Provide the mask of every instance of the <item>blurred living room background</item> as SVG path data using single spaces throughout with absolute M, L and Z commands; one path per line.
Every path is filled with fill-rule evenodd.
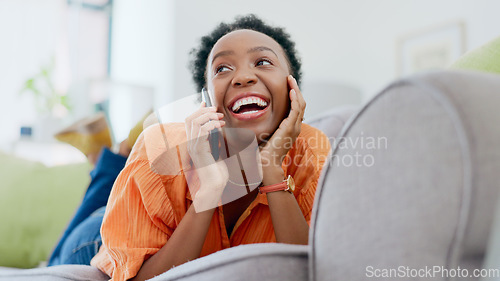
M 197 46 L 199 38 L 209 32 L 221 21 L 232 21 L 236 15 L 255 13 L 269 23 L 285 27 L 295 41 L 303 63 L 303 79 L 302 90 L 308 103 L 306 119 L 328 110 L 333 105 L 358 105 L 370 98 L 394 79 L 421 71 L 445 68 L 462 54 L 487 42 L 500 34 L 500 0 L 357 0 L 350 1 L 332 0 L 303 1 L 257 0 L 253 1 L 219 0 L 0 0 L 0 32 L 2 40 L 0 46 L 0 150 L 51 165 L 85 161 L 85 157 L 76 150 L 55 141 L 52 134 L 78 120 L 104 110 L 112 127 L 113 136 L 116 142 L 123 140 L 132 126 L 150 108 L 158 109 L 176 100 L 196 94 L 188 68 L 190 50 Z
M 323 113 L 343 107 L 360 106 L 396 79 L 419 72 L 446 68 L 461 55 L 500 36 L 500 0 L 316 0 L 308 1 L 256 0 L 252 1 L 228 0 L 0 0 L 0 224 L 0 266 L 28 268 L 44 264 L 86 191 L 92 166 L 79 150 L 54 138 L 55 133 L 83 118 L 104 114 L 107 118 L 115 144 L 126 138 L 130 129 L 152 108 L 168 117 L 161 121 L 178 119 L 196 105 L 192 100 L 196 93 L 188 68 L 190 50 L 198 45 L 200 37 L 214 29 L 220 21 L 233 21 L 235 16 L 253 13 L 271 24 L 285 27 L 295 42 L 303 63 L 303 79 L 301 89 L 307 101 L 306 122 Z

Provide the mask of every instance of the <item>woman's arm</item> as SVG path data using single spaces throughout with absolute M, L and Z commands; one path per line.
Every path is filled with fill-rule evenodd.
M 179 265 L 199 257 L 206 237 L 213 214 L 215 209 L 211 209 L 203 212 L 196 212 L 192 204 L 166 244 L 154 255 L 144 263 L 136 276 L 131 280 L 146 280 L 163 273 L 175 266 Z
M 219 176 L 220 174 L 215 171 L 220 165 L 202 168 L 198 170 L 199 177 L 204 179 L 198 191 L 193 197 L 193 202 L 171 235 L 163 246 L 158 251 L 142 264 L 135 277 L 129 280 L 146 280 L 163 273 L 176 266 L 199 257 L 216 207 L 219 200 L 224 189 L 220 187 L 223 183 L 213 179 L 213 175 Z
M 283 120 L 279 127 L 265 146 L 261 149 L 261 156 L 263 168 L 263 185 L 270 185 L 282 182 L 284 179 L 284 173 L 282 169 L 281 164 L 293 143 L 299 135 L 305 110 L 306 104 L 295 79 L 291 75 L 286 78 L 290 88 L 291 109 L 288 117 Z M 267 197 L 273 225 L 277 242 L 281 243 L 296 244 L 308 244 L 308 237 L 309 227 L 305 219 L 293 194 L 286 191 L 267 192 Z
M 224 126 L 224 121 L 219 121 L 224 115 L 215 112 L 215 108 L 208 108 L 203 104 L 196 112 L 186 119 L 186 131 L 188 138 L 188 150 L 201 183 L 199 190 L 193 198 L 193 203 L 188 210 L 165 245 L 155 254 L 150 258 L 144 262 L 137 274 L 132 280 L 146 280 L 163 273 L 175 266 L 179 265 L 199 257 L 207 234 L 214 211 L 220 199 L 228 178 L 227 168 L 223 162 L 215 162 L 210 152 L 209 144 L 207 139 L 209 132 L 215 128 L 220 128 Z
M 267 197 L 272 221 L 275 233 L 277 243 L 298 244 L 306 245 L 308 242 L 309 227 L 293 194 L 286 191 L 267 192 Z M 267 177 L 264 178 L 263 185 L 270 185 L 282 182 L 284 178 L 283 170 L 280 166 L 279 169 L 274 172 L 269 172 Z

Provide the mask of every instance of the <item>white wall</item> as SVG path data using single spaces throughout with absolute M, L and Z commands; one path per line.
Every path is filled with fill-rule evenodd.
M 111 71 L 110 75 L 111 81 L 120 83 L 120 87 L 116 88 L 115 95 L 110 97 L 110 109 L 109 116 L 115 141 L 119 142 L 127 137 L 129 131 L 135 124 L 152 106 L 156 109 L 169 102 L 173 91 L 174 70 L 173 63 L 174 5 L 173 0 L 121 0 L 113 2 L 111 48 Z M 145 90 L 151 88 L 155 97 L 151 100 L 146 91 L 135 91 L 142 88 Z M 129 94 L 125 90 L 128 84 Z
M 304 81 L 334 81 L 356 86 L 363 91 L 364 100 L 373 95 L 385 85 L 396 78 L 396 38 L 410 32 L 452 20 L 463 19 L 466 25 L 466 41 L 468 49 L 474 48 L 500 35 L 500 0 L 356 0 L 346 1 L 338 0 L 306 1 L 256 0 L 252 1 L 230 0 L 209 1 L 203 0 L 177 0 L 175 8 L 176 22 L 175 31 L 175 96 L 181 96 L 194 93 L 194 87 L 186 66 L 189 60 L 188 51 L 197 45 L 197 40 L 215 27 L 218 22 L 231 20 L 238 14 L 255 13 L 270 23 L 286 27 L 296 43 L 303 60 Z
M 255 0 L 251 1 L 233 0 L 120 0 L 114 2 L 113 21 L 111 78 L 121 82 L 153 87 L 156 94 L 156 106 L 160 106 L 174 99 L 195 93 L 194 87 L 187 67 L 190 50 L 197 45 L 199 38 L 209 32 L 221 21 L 230 21 L 238 14 L 255 13 L 271 24 L 284 26 L 292 36 L 303 59 L 304 82 L 332 82 L 360 89 L 365 99 L 373 95 L 382 87 L 396 78 L 396 41 L 398 37 L 410 32 L 452 20 L 462 19 L 466 25 L 466 41 L 468 49 L 472 49 L 500 35 L 500 1 L 494 0 L 334 0 L 309 1 Z M 0 145 L 7 140 L 13 140 L 19 135 L 19 127 L 36 116 L 29 102 L 18 98 L 17 93 L 26 79 L 40 70 L 40 66 L 47 61 L 57 48 L 58 34 L 69 24 L 60 16 L 66 0 L 1 0 L 0 5 L 0 120 Z M 309 106 L 320 99 L 308 100 Z
M 20 126 L 34 123 L 36 118 L 35 109 L 29 98 L 18 95 L 25 81 L 39 72 L 41 66 L 50 62 L 50 57 L 56 55 L 54 51 L 57 46 L 57 38 L 64 20 L 60 15 L 63 8 L 61 4 L 62 0 L 48 0 L 44 1 L 34 0 L 9 0 L 0 2 L 0 102 L 0 146 L 17 138 Z
M 157 104 L 163 104 L 169 101 L 169 97 L 173 91 L 174 70 L 173 64 L 174 46 L 173 38 L 174 26 L 174 0 L 121 0 L 114 1 L 113 14 L 113 22 L 111 68 L 111 79 L 121 82 L 135 84 L 154 88 Z
M 0 92 L 1 96 L 0 105 L 0 148 L 6 148 L 19 138 L 19 131 L 21 126 L 33 126 L 34 139 L 42 141 L 50 141 L 53 133 L 74 120 L 73 118 L 86 116 L 90 113 L 82 103 L 88 93 L 82 92 L 77 96 L 72 93 L 74 86 L 90 78 L 102 78 L 106 76 L 107 36 L 107 18 L 105 13 L 88 10 L 84 11 L 74 6 L 68 7 L 66 0 L 1 0 L 0 5 Z M 58 94 L 67 94 L 74 109 L 71 114 L 59 114 L 64 119 L 45 122 L 50 119 L 49 112 L 41 113 L 36 111 L 32 94 L 18 95 L 25 81 L 39 74 L 42 67 L 47 67 L 51 62 L 54 58 L 53 83 Z M 44 87 L 39 85 L 43 92 Z

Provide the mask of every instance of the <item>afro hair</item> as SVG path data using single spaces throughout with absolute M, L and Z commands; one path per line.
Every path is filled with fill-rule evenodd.
M 217 28 L 208 35 L 202 37 L 200 46 L 194 49 L 190 52 L 192 59 L 189 65 L 196 88 L 197 92 L 201 92 L 202 88 L 206 86 L 206 69 L 208 57 L 213 47 L 218 40 L 225 35 L 233 31 L 244 29 L 253 30 L 265 34 L 275 40 L 283 49 L 289 64 L 291 74 L 295 77 L 299 86 L 301 79 L 301 62 L 299 57 L 295 48 L 295 43 L 291 40 L 290 36 L 283 28 L 270 26 L 265 23 L 254 14 L 236 17 L 235 21 L 229 24 L 225 23 L 220 23 Z

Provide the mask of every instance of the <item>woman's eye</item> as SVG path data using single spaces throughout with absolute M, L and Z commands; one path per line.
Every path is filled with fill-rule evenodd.
M 220 66 L 216 68 L 216 73 L 218 73 L 228 71 L 230 70 L 230 68 L 226 66 Z
M 270 64 L 272 63 L 267 60 L 261 59 L 263 60 L 259 60 L 257 63 L 257 66 L 259 66 L 272 65 Z

